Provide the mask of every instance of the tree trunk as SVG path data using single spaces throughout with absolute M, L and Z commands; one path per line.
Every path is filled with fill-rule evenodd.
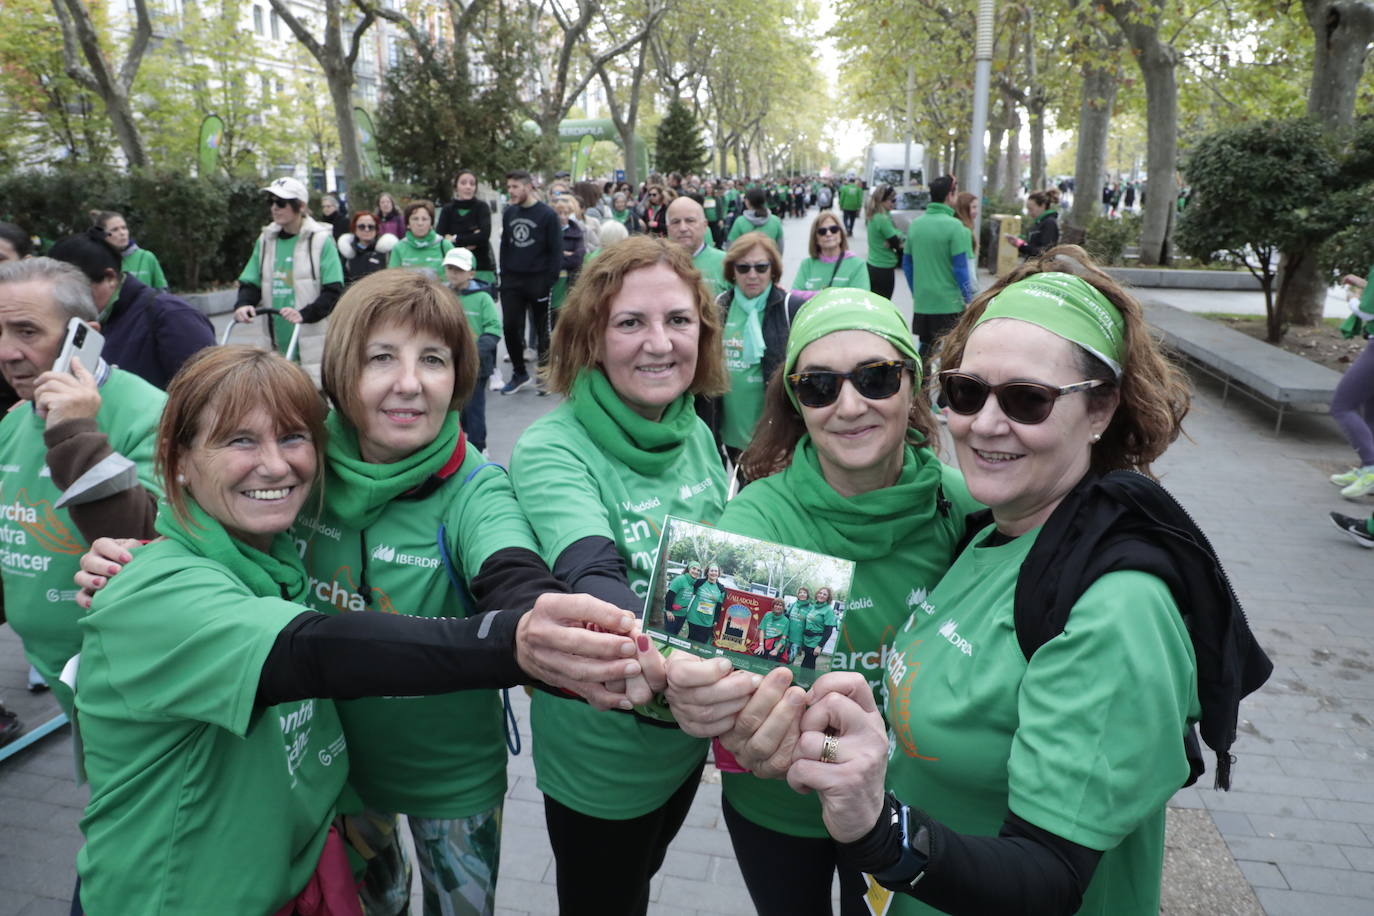
M 1334 128 L 1350 124 L 1354 115 L 1354 105 L 1370 41 L 1374 38 L 1374 4 L 1364 0 L 1304 0 L 1304 9 L 1314 36 L 1314 68 L 1309 92 L 1308 113 Z M 1285 323 L 1301 326 L 1313 326 L 1322 320 L 1327 283 L 1320 273 L 1314 250 L 1283 250 L 1280 260 L 1277 308 Z
M 113 129 L 130 168 L 141 168 L 148 164 L 147 153 L 129 103 L 129 93 L 151 39 L 151 22 L 145 0 L 134 0 L 135 27 L 123 62 L 117 72 L 111 68 L 87 7 L 81 0 L 53 0 L 54 11 L 62 33 L 64 69 L 72 79 L 101 98 L 106 107 Z
M 340 144 L 340 158 L 348 187 L 351 191 L 363 177 L 362 159 L 358 139 L 352 95 L 353 77 L 351 67 L 345 67 L 342 73 L 325 72 L 334 109 L 336 125 Z
M 1010 201 L 1018 199 L 1021 177 L 1019 137 L 1020 133 L 1020 117 L 1015 107 L 1009 105 L 1007 119 L 1007 133 L 1006 156 L 1003 164 L 1005 169 L 1002 183 L 1005 195 Z
M 987 158 L 985 162 L 984 193 L 985 198 L 994 198 L 999 196 L 1001 172 L 999 165 L 1005 131 L 999 121 L 994 120 L 990 122 L 989 133 L 989 142 Z
M 1030 185 L 1033 190 L 1043 190 L 1046 185 L 1046 167 L 1044 117 L 1045 101 L 1042 94 L 1036 93 L 1027 105 L 1030 136 Z
M 1114 18 L 1132 49 L 1142 73 L 1146 88 L 1148 133 L 1147 147 L 1148 190 L 1141 231 L 1139 264 L 1143 266 L 1167 265 L 1169 239 L 1176 202 L 1175 178 L 1177 161 L 1177 112 L 1176 51 L 1161 39 L 1159 32 L 1159 10 L 1148 15 L 1133 1 L 1128 3 L 1108 3 L 1105 8 Z
M 1118 73 L 1115 67 L 1106 68 L 1089 64 L 1084 66 L 1076 155 L 1074 201 L 1065 226 L 1065 241 L 1082 245 L 1088 224 L 1098 212 L 1100 196 L 1099 191 L 1103 183 L 1111 117 L 1118 86 Z

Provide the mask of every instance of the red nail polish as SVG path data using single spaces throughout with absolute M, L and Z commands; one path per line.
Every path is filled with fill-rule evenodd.
M 650 640 L 646 635 L 640 634 L 636 639 L 638 650 L 641 652 L 648 652 L 650 649 Z

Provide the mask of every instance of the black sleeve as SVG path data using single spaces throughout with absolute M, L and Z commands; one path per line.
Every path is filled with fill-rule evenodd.
M 504 608 L 522 611 L 532 608 L 539 595 L 546 593 L 567 593 L 568 587 L 553 575 L 538 554 L 530 550 L 521 548 L 504 548 L 493 553 L 482 565 L 478 573 L 468 584 L 479 609 L 485 612 Z
M 923 827 L 929 834 L 929 854 L 922 879 L 907 893 L 924 903 L 955 916 L 1068 916 L 1078 910 L 1102 853 L 1050 833 L 1009 812 L 997 837 L 959 834 L 919 810 L 911 809 L 911 832 Z M 840 859 L 851 866 L 870 874 L 891 868 L 900 855 L 900 838 L 888 804 L 870 834 L 855 843 L 840 844 Z
M 261 301 L 262 296 L 260 287 L 254 284 L 243 282 L 241 280 L 237 292 L 235 308 L 246 306 L 257 306 Z
M 439 212 L 435 231 L 440 237 L 454 233 L 456 239 L 458 215 L 451 203 L 443 206 Z
M 886 239 L 886 243 L 891 250 L 900 254 L 904 246 L 904 239 L 900 236 L 894 236 Z
M 548 295 L 559 278 L 563 263 L 563 230 L 556 213 L 552 208 L 546 208 L 545 245 L 546 266 L 544 295 Z
M 568 585 L 571 591 L 588 594 L 639 615 L 645 602 L 634 594 L 629 585 L 625 563 L 612 540 L 606 537 L 592 536 L 576 541 L 563 551 L 555 562 L 553 572 L 557 578 Z
M 315 300 L 300 310 L 302 323 L 315 323 L 329 316 L 343 291 L 344 285 L 336 282 L 323 285 L 319 294 Z
M 407 696 L 430 695 L 468 689 L 487 689 L 513 686 L 530 680 L 515 661 L 515 635 L 521 611 L 495 611 L 468 618 L 425 618 L 375 612 L 359 612 L 330 615 L 306 611 L 292 620 L 278 635 L 262 667 L 256 700 L 261 707 L 306 698 L 350 699 L 371 696 Z
M 476 226 L 464 243 L 479 247 L 489 244 L 491 229 L 491 210 L 483 201 L 477 201 L 472 212 L 476 222 Z

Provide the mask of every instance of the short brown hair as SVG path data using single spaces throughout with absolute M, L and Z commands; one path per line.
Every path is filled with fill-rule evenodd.
M 1190 406 L 1190 392 L 1185 376 L 1158 346 L 1149 330 L 1139 302 L 1094 263 L 1087 251 L 1076 245 L 1060 245 L 1020 265 L 974 299 L 939 346 L 941 361 L 946 368 L 959 368 L 969 335 L 991 299 L 1011 284 L 1040 272 L 1059 271 L 1077 275 L 1100 291 L 1120 312 L 1124 320 L 1122 374 L 1118 380 L 1109 366 L 1079 347 L 1075 347 L 1084 380 L 1099 379 L 1107 383 L 1086 393 L 1089 398 L 1101 402 L 1119 395 L 1118 407 L 1100 441 L 1092 446 L 1090 469 L 1098 474 L 1129 468 L 1153 477 L 1150 466 L 1181 433 L 1181 424 Z
M 550 346 L 548 363 L 544 375 L 549 389 L 566 395 L 571 392 L 574 381 L 582 369 L 599 365 L 604 360 L 606 331 L 612 299 L 620 293 L 628 273 L 662 264 L 673 270 L 692 291 L 697 308 L 700 331 L 695 374 L 689 390 L 694 394 L 718 395 L 728 389 L 728 375 L 724 365 L 721 320 L 710 295 L 691 257 L 680 245 L 661 238 L 633 236 L 604 248 L 596 258 L 586 264 L 561 308 Z
M 817 215 L 812 224 L 809 233 L 808 248 L 809 256 L 814 259 L 818 259 L 821 255 L 818 232 L 823 220 L 827 219 L 839 227 L 841 259 L 848 250 L 848 235 L 845 231 L 842 222 L 833 211 L 824 210 Z
M 433 205 L 429 200 L 423 199 L 419 199 L 408 202 L 403 211 L 403 221 L 407 226 L 410 218 L 414 212 L 420 209 L 426 210 L 432 221 L 435 219 L 435 209 Z
M 470 397 L 477 377 L 478 359 L 474 336 L 458 298 L 450 288 L 420 271 L 398 269 L 377 271 L 349 286 L 331 313 L 321 365 L 322 386 L 330 401 L 357 428 L 361 410 L 355 387 L 365 365 L 368 340 L 377 329 L 393 322 L 437 337 L 449 347 L 454 358 L 455 380 L 449 409 L 458 409 Z
M 318 464 L 312 485 L 318 498 L 321 494 L 326 437 L 325 420 L 327 408 L 311 380 L 299 366 L 275 352 L 239 345 L 203 348 L 183 365 L 169 385 L 157 435 L 155 466 L 175 516 L 185 524 L 188 517 L 183 487 L 177 483 L 187 457 L 202 429 L 212 441 L 234 430 L 253 409 L 262 408 L 277 422 L 279 431 L 305 429 L 311 434 Z
M 723 276 L 726 282 L 735 284 L 735 264 L 752 248 L 756 245 L 763 247 L 772 266 L 770 275 L 774 284 L 780 283 L 782 276 L 782 257 L 773 239 L 761 232 L 751 231 L 740 236 L 732 243 L 727 251 L 723 264 Z

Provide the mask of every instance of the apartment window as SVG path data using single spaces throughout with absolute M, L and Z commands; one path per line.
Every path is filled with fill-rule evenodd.
M 280 19 L 275 9 L 270 12 L 270 30 L 271 38 L 275 40 L 280 40 Z
M 257 34 L 264 35 L 264 23 L 263 8 L 259 5 L 253 5 L 253 12 L 254 29 Z

